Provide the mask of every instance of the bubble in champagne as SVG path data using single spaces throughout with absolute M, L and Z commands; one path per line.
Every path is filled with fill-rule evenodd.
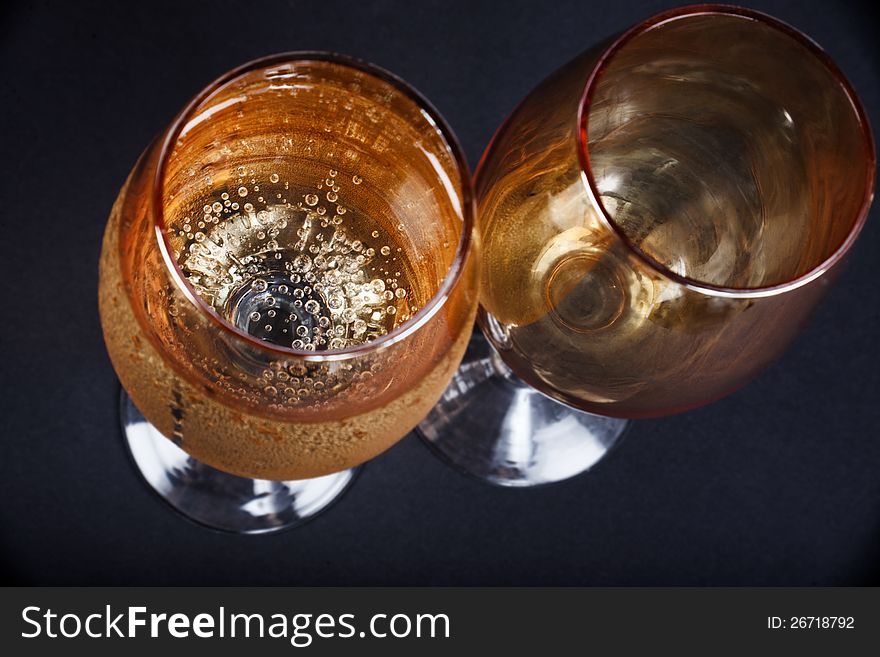
M 183 232 L 193 243 L 176 256 L 194 289 L 223 316 L 258 339 L 298 350 L 313 351 L 341 349 L 385 335 L 408 316 L 391 303 L 407 295 L 402 274 L 386 271 L 387 262 L 374 260 L 379 255 L 390 256 L 395 243 L 376 243 L 385 233 L 357 211 L 347 212 L 344 202 L 345 184 L 337 185 L 334 170 L 329 178 L 306 188 L 294 186 L 291 193 L 302 194 L 303 203 L 293 205 L 284 201 L 274 205 L 271 193 L 268 204 L 261 196 L 242 204 L 241 214 L 237 204 L 226 209 L 218 202 L 202 201 L 193 208 L 198 216 L 201 208 L 206 213 L 204 220 L 187 226 Z M 317 389 L 316 383 L 333 387 L 328 379 L 297 378 L 292 398 L 297 401 Z M 237 189 L 240 196 L 259 189 L 259 179 L 255 177 Z M 335 210 L 329 213 L 316 192 L 323 187 L 322 194 Z M 281 182 L 277 172 L 267 175 L 270 183 Z M 360 184 L 360 176 L 353 176 L 352 183 Z M 198 223 L 198 233 L 190 231 Z
M 309 256 L 304 254 L 300 254 L 294 258 L 293 263 L 292 262 L 295 271 L 302 272 L 306 272 L 310 270 L 312 266 L 312 261 Z

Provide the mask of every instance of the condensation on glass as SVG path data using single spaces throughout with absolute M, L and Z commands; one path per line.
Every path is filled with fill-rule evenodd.
M 462 358 L 477 304 L 477 272 L 471 196 L 466 164 L 448 129 L 425 102 L 388 74 L 344 58 L 322 54 L 298 53 L 258 61 L 224 76 L 201 93 L 139 160 L 114 205 L 105 235 L 100 270 L 100 312 L 108 350 L 123 385 L 150 423 L 201 462 L 236 475 L 265 479 L 301 479 L 339 471 L 370 459 L 407 433 L 432 407 Z

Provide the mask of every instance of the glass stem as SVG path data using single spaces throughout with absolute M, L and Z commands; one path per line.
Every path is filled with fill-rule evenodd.
M 508 379 L 516 379 L 516 376 L 512 369 L 507 365 L 500 354 L 494 346 L 490 342 L 489 346 L 491 351 L 487 361 L 493 375 Z

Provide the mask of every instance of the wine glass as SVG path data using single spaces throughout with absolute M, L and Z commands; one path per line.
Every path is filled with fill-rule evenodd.
M 293 526 L 328 506 L 351 482 L 354 467 L 374 457 L 410 431 L 437 400 L 459 364 L 473 326 L 478 293 L 472 193 L 466 163 L 456 139 L 436 110 L 406 83 L 382 69 L 335 53 L 295 52 L 259 59 L 225 74 L 199 93 L 140 158 L 114 205 L 106 228 L 100 264 L 100 315 L 108 352 L 124 388 L 122 419 L 130 452 L 144 479 L 171 505 L 198 523 L 235 532 L 258 533 Z
M 423 435 L 449 462 L 496 485 L 527 486 L 561 480 L 591 468 L 618 440 L 629 419 L 673 414 L 712 402 L 745 384 L 779 355 L 798 332 L 840 268 L 866 218 L 873 195 L 875 152 L 867 117 L 853 89 L 830 58 L 816 44 L 791 27 L 759 12 L 728 6 L 700 5 L 672 10 L 647 19 L 605 45 L 581 55 L 549 77 L 523 100 L 494 136 L 478 168 L 475 185 L 483 250 L 480 323 L 490 345 L 477 336 L 442 401 L 419 427 Z

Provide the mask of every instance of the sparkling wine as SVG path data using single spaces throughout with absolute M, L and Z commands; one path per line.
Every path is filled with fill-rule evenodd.
M 417 301 L 409 282 L 414 272 L 398 237 L 383 228 L 383 224 L 345 203 L 345 192 L 363 182 L 357 175 L 343 177 L 337 170 L 328 170 L 326 178 L 309 185 L 299 181 L 294 170 L 284 177 L 273 171 L 263 178 L 253 169 L 241 165 L 225 187 L 216 189 L 189 215 L 178 220 L 176 230 L 187 245 L 175 256 L 191 286 L 219 315 L 255 337 L 282 346 L 307 351 L 337 350 L 385 335 L 417 311 Z
M 407 433 L 427 412 L 444 389 L 464 351 L 476 307 L 476 271 L 466 235 L 471 229 L 466 182 L 451 146 L 413 96 L 382 77 L 336 62 L 310 58 L 262 64 L 214 88 L 145 154 L 126 184 L 107 224 L 101 274 L 102 325 L 117 372 L 143 416 L 197 460 L 236 475 L 266 479 L 299 479 L 333 473 L 368 460 Z

